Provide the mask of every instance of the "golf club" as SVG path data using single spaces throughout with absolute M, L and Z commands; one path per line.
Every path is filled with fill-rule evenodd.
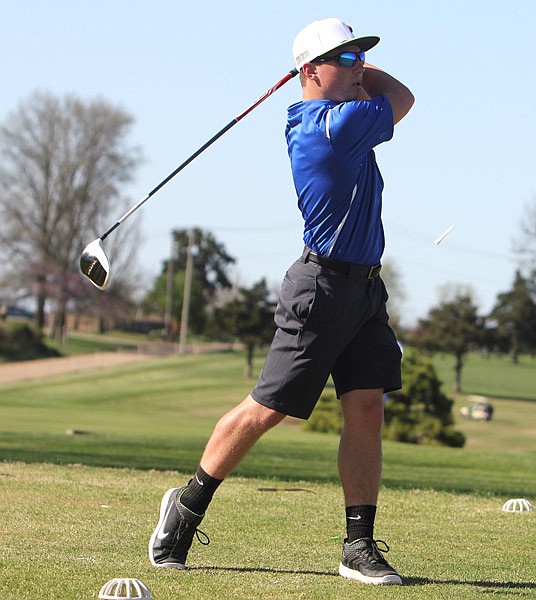
M 103 248 L 102 243 L 117 227 L 136 211 L 152 196 L 157 192 L 182 170 L 217 140 L 273 93 L 298 74 L 298 69 L 292 69 L 280 80 L 257 100 L 232 120 L 180 165 L 142 199 L 122 216 L 117 222 L 98 238 L 87 245 L 84 249 L 80 258 L 80 266 L 82 274 L 99 289 L 103 290 L 107 287 L 110 277 L 110 263 Z

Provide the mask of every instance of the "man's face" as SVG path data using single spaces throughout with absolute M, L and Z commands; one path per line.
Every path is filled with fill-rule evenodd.
M 343 102 L 357 99 L 359 94 L 363 74 L 365 70 L 363 61 L 358 59 L 354 66 L 342 66 L 336 58 L 332 61 L 328 59 L 336 57 L 342 53 L 341 48 L 328 54 L 323 58 L 323 62 L 313 63 L 316 70 L 316 78 L 317 91 L 321 98 L 333 100 L 337 102 Z M 359 47 L 351 45 L 344 47 L 344 52 L 353 52 L 359 55 L 360 51 Z

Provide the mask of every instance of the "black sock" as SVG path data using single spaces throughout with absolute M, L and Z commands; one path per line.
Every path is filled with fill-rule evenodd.
M 374 524 L 376 509 L 376 505 L 356 505 L 352 506 L 346 507 L 347 541 L 349 543 L 361 538 L 373 538 Z
M 193 512 L 199 515 L 204 515 L 207 508 L 210 503 L 215 492 L 223 480 L 216 479 L 207 474 L 199 464 L 194 476 L 190 481 L 187 488 L 182 494 L 180 498 L 181 503 Z

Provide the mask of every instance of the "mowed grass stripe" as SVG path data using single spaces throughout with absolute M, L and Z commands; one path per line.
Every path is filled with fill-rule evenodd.
M 143 469 L 173 469 L 190 472 L 195 468 L 207 438 L 220 415 L 249 392 L 252 382 L 242 378 L 244 359 L 242 354 L 223 353 L 214 355 L 163 358 L 109 369 L 98 369 L 45 379 L 40 382 L 22 382 L 3 387 L 0 397 L 0 453 L 3 458 L 14 461 L 70 463 Z M 532 432 L 536 425 L 535 405 L 522 401 L 497 401 L 496 417 L 489 424 L 459 420 L 457 425 L 470 433 L 467 449 L 456 449 L 385 443 L 384 484 L 389 487 L 436 489 L 465 493 L 536 496 L 535 452 Z M 263 438 L 236 471 L 237 475 L 288 480 L 299 478 L 328 482 L 337 480 L 336 456 L 338 436 L 303 432 L 296 420 L 289 420 Z M 67 429 L 79 431 L 81 435 L 65 436 Z

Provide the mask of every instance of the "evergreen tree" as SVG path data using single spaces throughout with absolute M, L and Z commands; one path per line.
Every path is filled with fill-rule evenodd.
M 246 377 L 251 377 L 253 373 L 253 363 L 255 347 L 271 342 L 275 329 L 273 318 L 276 304 L 270 301 L 266 280 L 262 279 L 250 289 L 240 288 L 238 296 L 220 308 L 216 309 L 207 326 L 206 332 L 212 337 L 236 339 L 244 344 L 246 348 L 246 368 L 245 373 Z
M 174 329 L 179 330 L 177 325 L 181 318 L 186 278 L 186 268 L 189 251 L 192 255 L 191 294 L 189 316 L 189 329 L 195 334 L 203 333 L 210 309 L 219 291 L 232 288 L 228 273 L 229 265 L 235 262 L 234 258 L 228 254 L 223 244 L 217 241 L 211 232 L 196 228 L 191 231 L 183 229 L 173 231 L 173 250 L 171 258 L 163 262 L 161 273 L 154 281 L 151 289 L 146 295 L 143 305 L 146 310 L 159 312 L 164 315 L 167 304 L 171 300 L 171 315 L 175 325 Z M 167 281 L 171 273 L 171 282 Z M 170 259 L 172 261 L 171 270 L 169 263 Z
M 388 399 L 385 407 L 385 415 L 384 438 L 393 440 L 421 444 L 436 444 L 457 447 L 462 447 L 465 442 L 465 437 L 461 432 L 454 430 L 454 424 L 452 412 L 453 400 L 447 397 L 441 390 L 441 382 L 438 378 L 431 362 L 426 360 L 415 351 L 408 350 L 404 353 L 403 364 L 403 388 L 388 395 Z
M 441 392 L 441 383 L 431 362 L 425 359 L 414 350 L 405 350 L 402 364 L 403 388 L 388 395 L 385 406 L 385 418 L 383 438 L 407 443 L 461 447 L 465 444 L 465 436 L 454 428 L 454 422 L 452 413 L 453 401 Z M 333 393 L 323 393 L 304 429 L 311 431 L 341 433 L 343 425 L 343 420 L 339 402 Z
M 478 316 L 476 307 L 473 303 L 470 292 L 458 292 L 452 300 L 443 302 L 437 307 L 430 310 L 427 318 L 419 320 L 418 326 L 411 337 L 411 343 L 421 349 L 432 352 L 444 352 L 455 356 L 455 392 L 461 393 L 461 377 L 464 357 L 471 349 L 479 347 L 482 342 L 484 329 L 482 318 Z
M 496 303 L 488 318 L 493 334 L 492 339 L 501 347 L 510 353 L 513 362 L 517 364 L 520 352 L 534 353 L 536 349 L 536 304 L 532 297 L 529 287 L 529 282 L 521 275 L 520 271 L 516 271 L 512 290 L 498 295 Z

